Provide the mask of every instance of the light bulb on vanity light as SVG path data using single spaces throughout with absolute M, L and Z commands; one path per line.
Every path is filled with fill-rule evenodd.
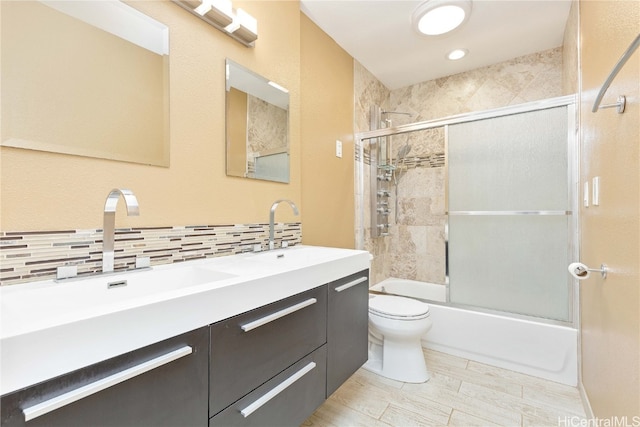
M 237 9 L 232 23 L 228 25 L 225 29 L 228 32 L 248 43 L 250 43 L 256 40 L 258 36 L 257 31 L 257 20 L 241 8 Z
M 210 20 L 219 25 L 224 26 L 229 25 L 233 20 L 233 13 L 231 0 L 202 0 L 201 4 L 193 10 L 197 13 L 197 14 Z M 185 3 L 191 4 L 196 3 L 192 0 Z

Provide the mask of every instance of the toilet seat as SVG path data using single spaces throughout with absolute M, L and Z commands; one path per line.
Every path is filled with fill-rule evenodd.
M 369 299 L 369 311 L 371 314 L 386 318 L 398 320 L 419 320 L 429 317 L 429 306 L 422 302 L 409 298 L 387 295 L 379 295 Z

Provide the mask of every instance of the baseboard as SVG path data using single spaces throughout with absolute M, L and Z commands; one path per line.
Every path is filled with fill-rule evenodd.
M 587 394 L 581 379 L 580 379 L 578 384 L 578 388 L 583 405 L 585 411 L 586 417 L 587 420 L 591 420 L 595 419 L 595 416 L 592 408 Z

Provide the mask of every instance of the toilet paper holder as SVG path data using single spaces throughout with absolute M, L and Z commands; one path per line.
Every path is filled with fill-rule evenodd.
M 585 280 L 590 276 L 590 272 L 600 272 L 602 279 L 606 279 L 609 271 L 608 265 L 602 263 L 599 269 L 590 268 L 584 264 L 579 262 L 574 262 L 569 265 L 568 269 L 572 276 L 579 280 Z

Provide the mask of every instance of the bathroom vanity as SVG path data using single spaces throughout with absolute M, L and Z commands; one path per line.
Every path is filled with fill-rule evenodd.
M 2 426 L 41 425 L 231 426 L 299 425 L 367 359 L 368 252 L 303 246 L 258 254 L 246 254 L 193 262 L 188 266 L 160 266 L 148 272 L 120 274 L 64 283 L 44 282 L 12 286 L 2 291 Z M 76 296 L 76 304 L 46 310 L 47 301 L 38 301 L 40 293 L 53 306 L 52 289 L 61 295 L 61 303 Z M 104 290 L 101 285 L 126 280 L 127 287 Z M 185 277 L 184 286 L 173 286 L 164 282 L 181 276 Z M 160 290 L 138 290 L 157 279 Z M 78 304 L 93 300 L 92 310 Z M 124 291 L 121 299 L 110 292 Z

